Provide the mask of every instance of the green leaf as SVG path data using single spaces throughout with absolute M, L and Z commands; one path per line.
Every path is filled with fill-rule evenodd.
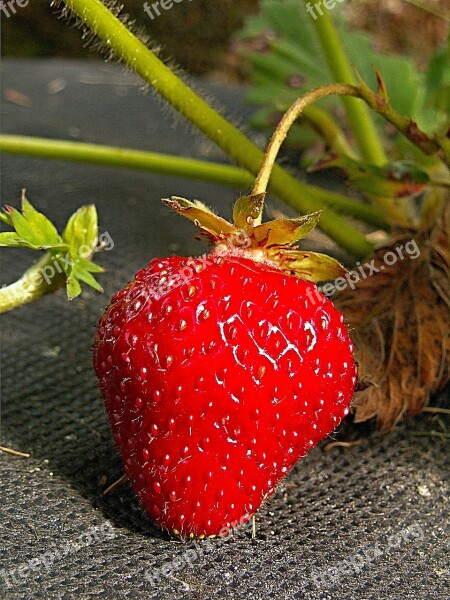
M 427 131 L 436 131 L 440 129 L 448 128 L 450 121 L 450 69 L 449 65 L 450 45 L 450 34 L 445 47 L 439 48 L 431 58 L 427 68 L 421 106 L 419 107 L 422 114 L 422 120 L 419 118 L 423 127 L 423 120 L 427 119 L 426 126 L 423 128 Z
M 10 207 L 4 207 L 3 211 L 0 212 L 0 220 L 1 220 L 10 226 L 13 227 L 12 220 L 8 212 L 8 211 Z
M 53 245 L 57 245 L 61 243 L 61 239 L 55 227 L 48 218 L 34 208 L 23 194 L 22 201 L 22 214 L 13 208 L 10 213 L 13 225 L 19 236 L 33 245 L 39 247 L 49 247 Z
M 267 115 L 286 110 L 294 100 L 313 88 L 332 82 L 332 76 L 315 34 L 313 23 L 303 4 L 297 0 L 267 0 L 262 2 L 260 14 L 249 18 L 238 36 L 241 46 L 241 54 L 250 62 L 250 76 L 253 87 L 247 98 L 248 102 L 268 108 Z M 337 29 L 351 63 L 356 66 L 363 79 L 376 89 L 376 79 L 374 75 L 373 64 L 378 68 L 385 81 L 391 104 L 397 112 L 410 116 L 428 133 L 445 124 L 445 110 L 450 100 L 450 72 L 446 53 L 441 50 L 430 64 L 427 76 L 420 72 L 410 58 L 381 52 L 374 50 L 372 40 L 369 34 L 349 30 L 341 16 L 336 13 L 335 18 Z M 339 101 L 335 97 L 322 101 L 322 106 L 335 107 Z M 293 129 L 305 130 L 305 126 L 296 124 Z M 264 125 L 272 129 L 275 125 L 269 121 Z M 258 118 L 261 125 L 261 113 Z
M 433 56 L 431 58 L 429 62 L 426 74 L 426 89 L 428 94 L 431 95 L 444 86 L 448 85 L 450 81 L 449 56 L 450 52 L 450 33 L 446 46 L 437 49 Z
M 50 245 L 36 245 L 21 238 L 14 232 L 2 232 L 0 235 L 0 247 L 23 247 L 28 248 L 34 250 L 48 250 L 55 251 L 68 250 L 68 246 L 64 244 Z
M 88 205 L 80 208 L 70 217 L 62 236 L 63 240 L 68 244 L 71 254 L 74 259 L 82 254 L 83 259 L 92 256 L 94 250 L 98 243 L 98 225 L 97 212 L 94 205 Z
M 23 195 L 22 202 L 22 213 L 16 209 L 11 207 L 6 207 L 6 218 L 2 219 L 14 228 L 16 233 L 16 242 L 14 243 L 12 236 L 3 239 L 9 241 L 10 246 L 12 242 L 15 246 L 22 246 L 37 250 L 41 250 L 53 248 L 59 248 L 63 246 L 62 241 L 53 225 L 45 216 L 34 209 L 27 199 Z
M 9 206 L 5 207 L 4 212 L 0 216 L 1 220 L 13 227 L 16 231 L 0 233 L 0 247 L 24 247 L 36 250 L 48 250 L 47 254 L 40 258 L 26 273 L 35 272 L 39 275 L 42 265 L 51 265 L 55 275 L 51 283 L 40 276 L 41 281 L 33 291 L 35 299 L 53 291 L 65 283 L 68 299 L 72 300 L 81 294 L 80 280 L 100 292 L 104 290 L 91 274 L 103 272 L 103 268 L 93 263 L 90 259 L 98 243 L 97 211 L 93 205 L 82 207 L 69 219 L 62 239 L 53 224 L 42 214 L 35 209 L 23 194 L 22 199 L 22 212 Z M 54 270 L 55 265 L 59 265 L 61 269 Z M 29 296 L 24 302 L 31 301 Z
M 15 232 L 2 232 L 0 235 L 0 247 L 31 247 L 21 239 L 19 237 Z
M 22 212 L 12 207 L 6 207 L 0 217 L 2 221 L 13 227 L 16 231 L 0 233 L 0 247 L 24 247 L 36 250 L 48 250 L 53 262 L 56 258 L 66 276 L 67 297 L 71 300 L 81 294 L 81 281 L 101 292 L 102 288 L 91 273 L 99 273 L 105 270 L 101 267 L 95 264 L 89 259 L 98 243 L 98 236 L 97 213 L 94 205 L 82 207 L 68 220 L 62 239 L 53 224 L 42 214 L 35 209 L 23 194 L 22 199 Z M 47 293 L 53 289 L 44 280 L 41 284 L 47 288 L 43 293 Z

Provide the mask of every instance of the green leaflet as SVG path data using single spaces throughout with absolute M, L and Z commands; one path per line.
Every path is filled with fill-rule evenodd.
M 91 256 L 98 243 L 98 236 L 97 213 L 94 205 L 80 207 L 70 218 L 63 233 L 62 238 L 68 245 L 72 254 L 76 256 L 80 249 L 86 251 L 86 257 Z M 91 250 L 89 253 L 89 247 Z
M 47 277 L 42 279 L 42 285 L 47 287 L 49 291 L 65 283 L 68 298 L 73 299 L 81 293 L 80 280 L 98 291 L 103 291 L 100 285 L 91 274 L 103 272 L 103 268 L 93 263 L 90 259 L 94 252 L 98 243 L 98 229 L 96 208 L 92 205 L 81 207 L 69 220 L 61 237 L 55 227 L 47 217 L 35 209 L 23 193 L 21 211 L 9 206 L 4 208 L 4 212 L 0 214 L 0 219 L 15 231 L 0 232 L 0 247 L 23 247 L 35 250 L 47 250 L 49 262 Z M 55 268 L 58 263 L 60 268 Z M 39 260 L 36 264 L 38 269 Z
M 21 244 L 33 249 L 47 249 L 55 246 L 61 247 L 62 241 L 53 224 L 41 213 L 36 210 L 26 198 L 25 194 L 22 195 L 22 213 L 15 208 L 7 206 L 4 210 L 8 218 L 8 222 L 14 229 Z

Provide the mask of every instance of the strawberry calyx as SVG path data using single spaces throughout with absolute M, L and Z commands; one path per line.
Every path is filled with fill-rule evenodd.
M 264 205 L 265 193 L 258 193 L 238 198 L 233 209 L 233 224 L 217 215 L 199 200 L 192 201 L 176 196 L 161 201 L 173 210 L 193 222 L 214 247 L 215 251 L 221 253 L 225 252 L 243 254 L 247 257 L 258 262 L 266 262 L 288 274 L 312 282 L 331 280 L 343 275 L 348 271 L 336 259 L 321 253 L 299 250 L 296 244 L 299 240 L 307 236 L 317 225 L 322 211 L 294 218 L 281 218 L 261 223 L 262 210 Z

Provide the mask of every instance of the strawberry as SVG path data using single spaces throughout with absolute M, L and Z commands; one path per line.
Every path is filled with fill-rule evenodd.
M 181 536 L 199 537 L 221 534 L 250 518 L 295 463 L 338 425 L 348 412 L 357 377 L 353 351 L 342 316 L 310 280 L 331 278 L 343 273 L 343 267 L 327 256 L 299 251 L 291 245 L 315 226 L 320 214 L 259 224 L 264 194 L 238 199 L 234 211 L 234 226 L 212 213 L 201 204 L 178 198 L 164 201 L 176 211 L 194 221 L 215 245 L 210 254 L 199 258 L 172 257 L 154 260 L 112 299 L 99 324 L 94 347 L 94 363 L 115 438 L 123 459 L 126 473 L 141 505 L 159 526 Z

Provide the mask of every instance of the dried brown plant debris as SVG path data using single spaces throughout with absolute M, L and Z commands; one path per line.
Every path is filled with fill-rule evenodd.
M 397 232 L 390 245 L 377 250 L 373 258 L 376 272 L 356 284 L 355 290 L 347 289 L 338 298 L 337 305 L 344 314 L 355 344 L 360 383 L 353 404 L 356 422 L 362 422 L 375 417 L 382 432 L 389 430 L 404 417 L 420 413 L 433 394 L 444 388 L 449 381 L 450 341 L 450 204 L 447 199 L 442 205 L 434 224 L 416 231 L 408 230 Z M 404 259 L 400 258 L 398 249 L 409 243 L 408 249 L 417 247 L 417 252 L 403 253 Z M 396 261 L 392 264 L 394 254 L 398 257 Z

